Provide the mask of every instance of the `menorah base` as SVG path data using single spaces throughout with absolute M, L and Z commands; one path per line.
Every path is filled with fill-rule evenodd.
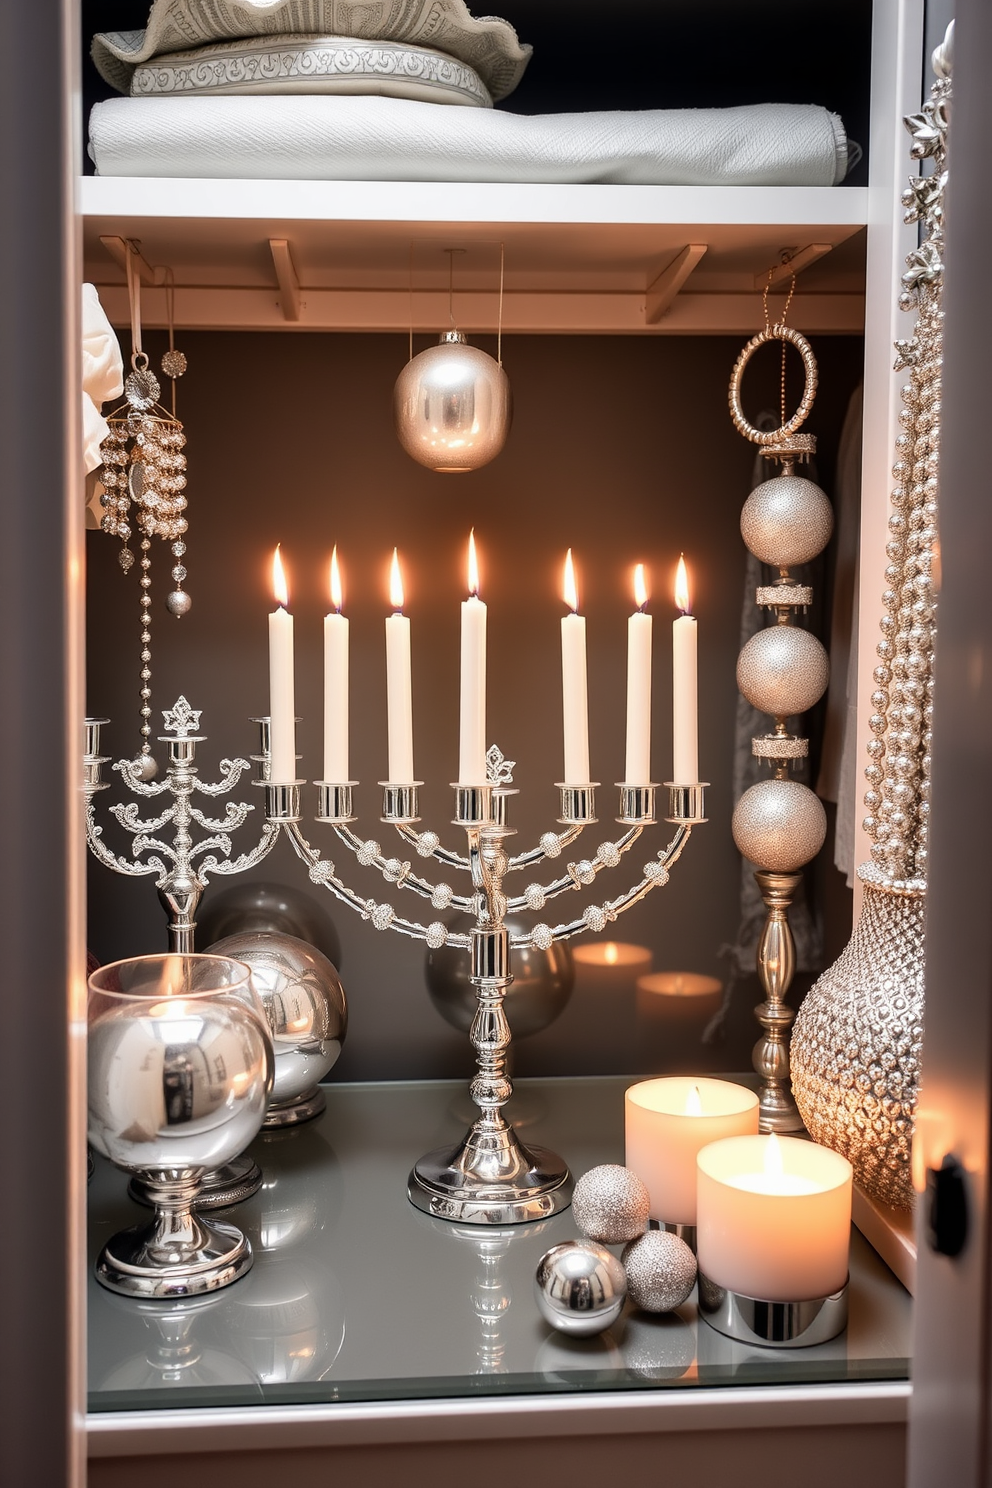
M 504 1226 L 543 1220 L 566 1209 L 571 1202 L 573 1182 L 565 1160 L 546 1148 L 523 1146 L 510 1126 L 478 1122 L 456 1148 L 437 1148 L 419 1160 L 409 1176 L 408 1195 L 414 1206 L 431 1216 L 459 1223 L 486 1226 Z

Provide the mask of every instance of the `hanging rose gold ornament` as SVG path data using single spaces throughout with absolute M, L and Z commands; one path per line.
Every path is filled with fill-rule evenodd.
M 503 256 L 501 248 L 497 359 L 468 343 L 463 333 L 455 327 L 453 307 L 453 249 L 449 249 L 449 313 L 451 328 L 441 334 L 438 345 L 413 356 L 411 331 L 411 357 L 396 381 L 394 392 L 394 413 L 399 441 L 412 458 L 429 469 L 449 473 L 466 473 L 488 464 L 503 448 L 511 425 L 512 405 L 509 384 L 501 362 L 501 343 L 503 280 Z

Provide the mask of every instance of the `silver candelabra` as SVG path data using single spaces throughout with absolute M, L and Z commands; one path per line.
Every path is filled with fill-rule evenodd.
M 512 766 L 495 746 L 488 751 L 486 784 L 454 786 L 454 824 L 466 832 L 467 854 L 444 847 L 435 831 L 418 831 L 418 783 L 383 783 L 382 818 L 418 856 L 468 875 L 472 892 L 460 895 L 446 882 L 431 882 L 413 871 L 413 862 L 383 855 L 379 844 L 352 831 L 354 782 L 317 782 L 317 822 L 328 825 L 361 865 L 376 869 L 387 883 L 425 899 L 437 911 L 457 910 L 474 923 L 465 931 L 452 930 L 439 919 L 425 924 L 398 914 L 392 905 L 361 896 L 340 878 L 334 863 L 309 842 L 300 827 L 302 780 L 280 782 L 270 779 L 269 719 L 260 719 L 259 785 L 266 796 L 262 839 L 252 851 L 232 860 L 228 832 L 241 825 L 250 807 L 229 802 L 225 822 L 210 821 L 189 804 L 194 789 L 218 796 L 233 788 L 248 762 L 222 761 L 223 783 L 211 787 L 199 781 L 191 764 L 200 714 L 182 700 L 165 715 L 170 766 L 163 783 L 143 783 L 129 760 L 114 765 L 137 795 L 173 794 L 176 803 L 153 822 L 138 821 L 136 804 L 111 808 L 121 825 L 134 834 L 133 859 L 154 848 L 158 855 L 137 863 L 109 852 L 94 821 L 92 796 L 100 787 L 99 720 L 88 720 L 85 783 L 89 843 L 99 860 L 118 873 L 160 873 L 156 886 L 169 912 L 174 949 L 192 949 L 195 906 L 210 873 L 236 873 L 263 859 L 280 831 L 285 832 L 314 885 L 325 889 L 380 931 L 392 930 L 437 948 L 447 944 L 466 950 L 478 1003 L 470 1034 L 478 1065 L 469 1090 L 481 1113 L 458 1146 L 431 1151 L 415 1164 L 409 1179 L 409 1198 L 418 1208 L 441 1219 L 496 1227 L 545 1218 L 568 1207 L 573 1183 L 565 1160 L 549 1150 L 524 1146 L 502 1114 L 513 1089 L 506 1070 L 511 1033 L 503 1007 L 514 949 L 542 949 L 585 932 L 599 933 L 653 889 L 665 884 L 695 825 L 705 822 L 705 783 L 668 785 L 672 840 L 644 865 L 640 879 L 619 897 L 587 905 L 579 916 L 553 925 L 542 921 L 524 933 L 510 934 L 504 917 L 519 910 L 540 913 L 551 899 L 593 886 L 602 870 L 616 868 L 647 827 L 656 824 L 656 784 L 620 784 L 618 823 L 625 829 L 619 839 L 601 843 L 592 857 L 565 862 L 564 871 L 547 883 L 533 882 L 515 897 L 504 892 L 507 875 L 560 857 L 596 819 L 595 784 L 560 784 L 560 831 L 548 831 L 534 849 L 509 857 L 507 809 L 512 790 Z M 193 846 L 188 835 L 191 820 L 217 833 Z M 169 821 L 176 827 L 171 847 L 152 835 Z

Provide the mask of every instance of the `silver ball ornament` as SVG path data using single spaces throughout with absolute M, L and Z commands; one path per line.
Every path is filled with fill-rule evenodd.
M 133 772 L 138 780 L 146 783 L 154 779 L 159 771 L 155 758 L 149 753 L 140 753 L 133 762 Z
M 603 1164 L 590 1170 L 576 1182 L 572 1202 L 573 1214 L 577 1227 L 587 1238 L 606 1244 L 619 1244 L 634 1240 L 645 1232 L 650 1210 L 650 1194 L 642 1180 L 628 1168 L 618 1164 Z
M 756 486 L 745 503 L 741 515 L 741 534 L 749 550 L 764 563 L 784 567 L 810 561 L 819 554 L 829 541 L 833 528 L 833 512 L 829 499 L 815 483 L 794 475 L 781 475 Z
M 826 689 L 829 678 L 829 658 L 821 642 L 809 632 L 793 626 L 774 625 L 756 633 L 746 644 L 739 655 L 737 666 L 737 688 L 756 709 L 778 716 L 804 713 L 818 701 Z
M 638 1307 L 647 1312 L 662 1313 L 670 1311 L 686 1301 L 696 1280 L 697 1267 L 695 1258 L 689 1246 L 677 1235 L 664 1231 L 650 1231 L 627 1244 L 621 1256 L 626 1275 L 628 1297 Z
M 809 788 L 795 781 L 771 779 L 752 785 L 738 801 L 733 814 L 732 827 L 735 844 L 745 858 L 765 869 L 776 872 L 793 872 L 813 858 L 823 845 L 826 833 L 826 816 L 821 802 Z
M 188 613 L 191 607 L 192 601 L 188 593 L 182 590 L 176 590 L 168 594 L 165 602 L 167 610 L 174 616 L 180 617 Z
M 414 460 L 432 470 L 451 473 L 468 472 L 488 464 L 502 449 L 511 425 L 512 407 L 508 378 L 499 363 L 478 348 L 468 345 L 462 332 L 452 330 L 441 335 L 439 344 L 413 357 L 402 370 L 394 387 L 394 414 L 397 434 L 403 448 Z
M 624 1269 L 620 1261 L 602 1246 L 590 1241 L 575 1240 L 555 1245 L 542 1256 L 535 1275 L 535 1297 L 542 1316 L 553 1327 L 571 1336 L 590 1336 L 603 1331 L 615 1322 L 623 1309 L 627 1288 Z

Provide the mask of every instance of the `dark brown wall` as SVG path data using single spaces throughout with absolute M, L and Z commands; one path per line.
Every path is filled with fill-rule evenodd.
M 633 562 L 651 567 L 656 642 L 654 774 L 663 781 L 670 772 L 670 582 L 681 549 L 691 563 L 699 624 L 701 771 L 711 783 L 709 824 L 697 833 L 671 882 L 617 924 L 615 937 L 651 946 L 656 967 L 723 973 L 719 948 L 736 937 L 739 860 L 729 834 L 732 734 L 744 562 L 737 517 L 750 480 L 753 450 L 733 431 L 726 410 L 727 379 L 740 345 L 737 339 L 515 337 L 504 342 L 516 418 L 506 450 L 491 466 L 470 476 L 437 477 L 412 463 L 399 449 L 391 424 L 391 385 L 406 355 L 405 337 L 199 333 L 178 338 L 191 363 L 178 403 L 190 443 L 189 617 L 175 622 L 163 609 L 170 555 L 156 540 L 154 559 L 153 723 L 181 691 L 204 712 L 203 774 L 213 779 L 219 758 L 258 748 L 248 716 L 267 711 L 266 623 L 270 551 L 281 541 L 292 582 L 303 776 L 321 774 L 321 629 L 330 545 L 340 545 L 352 628 L 352 745 L 361 833 L 389 841 L 377 819 L 386 760 L 383 625 L 387 560 L 394 543 L 403 554 L 414 640 L 415 750 L 424 819 L 452 841 L 450 790 L 457 765 L 458 618 L 468 529 L 477 528 L 490 621 L 490 735 L 516 762 L 518 846 L 553 826 L 561 768 L 559 626 L 561 561 L 567 544 L 575 549 L 588 624 L 593 771 L 603 783 L 600 825 L 589 832 L 586 853 L 615 835 L 613 783 L 623 772 L 625 633 Z M 327 898 L 340 932 L 353 1022 L 339 1071 L 345 1079 L 458 1073 L 468 1065 L 468 1042 L 444 1025 L 426 999 L 420 946 L 373 930 Z M 681 1057 L 716 1067 L 742 1068 L 755 1037 L 753 987 L 741 989 L 728 1043 L 700 1054 L 636 1029 L 630 979 L 607 991 L 584 978 L 561 1021 L 517 1049 L 519 1073 L 660 1069 Z M 125 578 L 116 564 L 117 540 L 89 535 L 89 712 L 112 716 L 106 752 L 132 753 L 137 741 L 137 569 Z M 94 864 L 90 875 L 91 945 L 101 958 L 148 951 L 164 944 L 164 921 L 151 880 L 119 880 Z M 811 426 L 821 437 L 820 479 L 829 491 L 839 426 L 862 363 L 859 340 L 820 339 L 821 388 Z M 310 831 L 356 886 L 381 897 L 382 881 L 359 868 L 325 827 Z M 663 842 L 659 827 L 623 869 L 600 877 L 596 901 L 620 892 Z M 253 875 L 307 885 L 287 844 Z M 778 359 L 771 356 L 747 388 L 754 409 L 774 399 Z

